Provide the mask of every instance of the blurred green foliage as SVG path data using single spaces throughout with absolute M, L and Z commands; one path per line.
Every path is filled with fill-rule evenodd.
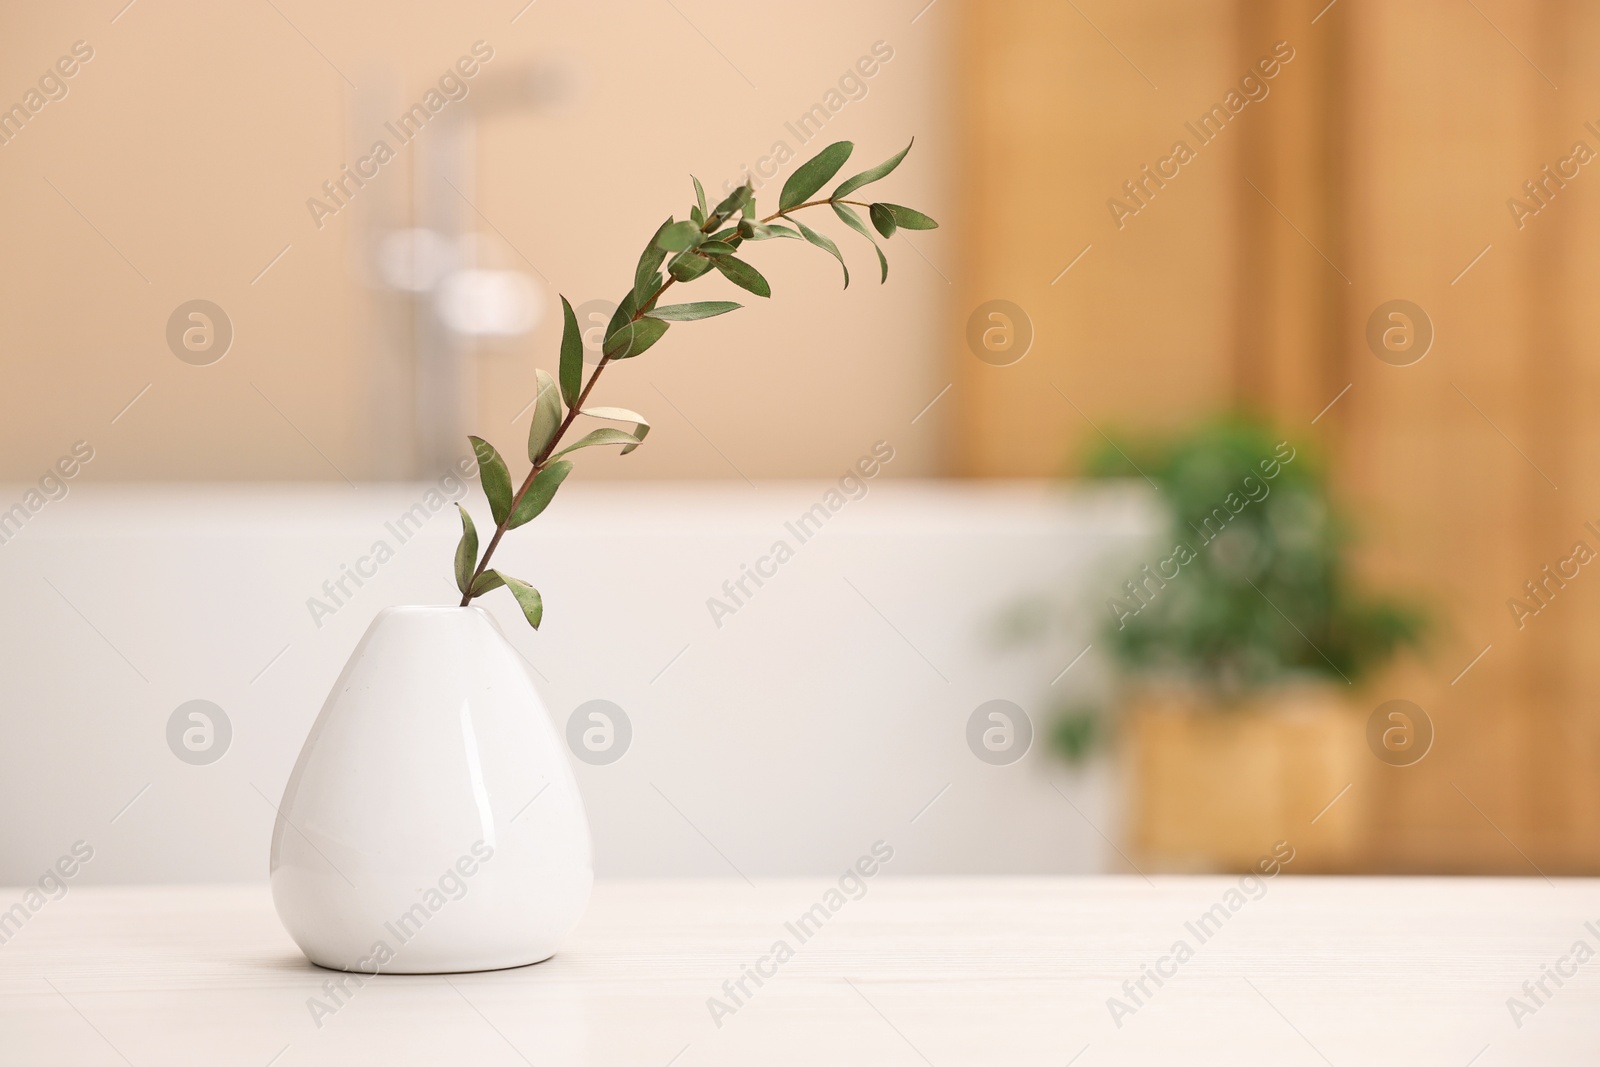
M 1168 528 L 1141 557 L 1131 560 L 1099 610 L 1104 621 L 1097 643 L 1110 651 L 1125 682 L 1182 685 L 1224 708 L 1254 690 L 1311 678 L 1352 685 L 1391 659 L 1402 648 L 1419 644 L 1427 626 L 1424 611 L 1401 596 L 1371 595 L 1358 589 L 1348 566 L 1353 527 L 1331 497 L 1326 470 L 1305 444 L 1286 441 L 1265 421 L 1237 415 L 1216 419 L 1169 437 L 1105 441 L 1089 451 L 1082 468 L 1087 479 L 1145 479 L 1157 489 L 1169 516 Z M 1065 709 L 1052 732 L 1058 752 L 1080 761 L 1108 731 L 1097 710 L 1078 705 Z

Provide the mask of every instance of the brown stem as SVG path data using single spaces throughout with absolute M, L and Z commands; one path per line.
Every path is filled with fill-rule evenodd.
M 535 479 L 572 424 L 603 371 L 610 362 L 610 356 L 602 355 L 601 360 L 557 429 L 535 459 L 531 470 L 511 502 L 505 519 L 499 523 L 467 585 L 467 589 L 459 606 L 468 606 L 473 598 L 471 591 L 486 568 L 490 558 L 508 528 L 509 523 L 518 506 L 531 487 Z M 644 312 L 676 279 L 668 277 L 628 320 L 630 324 L 638 320 Z
M 809 207 L 818 206 L 826 204 L 839 203 L 856 206 L 870 208 L 870 203 L 847 200 L 834 200 L 830 198 L 803 203 L 787 210 L 778 212 L 759 221 L 764 225 L 778 218 L 786 217 L 789 213 Z

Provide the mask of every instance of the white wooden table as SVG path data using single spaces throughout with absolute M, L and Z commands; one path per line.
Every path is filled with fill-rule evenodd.
M 1227 897 L 1237 878 L 874 879 L 861 899 L 848 901 L 804 944 L 785 924 L 825 897 L 828 880 L 602 882 L 580 930 L 555 960 L 522 970 L 443 977 L 378 976 L 316 1023 L 308 1000 L 335 1006 L 323 984 L 339 976 L 307 965 L 280 927 L 264 887 L 75 888 L 41 908 L 0 949 L 0 1063 L 24 1065 L 178 1065 L 427 1064 L 828 1065 L 1305 1064 L 1466 1067 L 1600 1063 L 1600 959 L 1560 963 L 1574 974 L 1517 1023 L 1506 1003 L 1582 941 L 1600 950 L 1600 882 L 1591 880 L 1323 879 L 1283 875 L 1221 920 L 1203 943 L 1187 925 Z M 736 1005 L 724 990 L 782 939 L 796 951 L 770 974 Z M 1122 986 L 1158 964 L 1170 974 L 1136 1003 Z M 707 1002 L 715 996 L 736 1009 L 716 1025 Z M 1194 956 L 1160 962 L 1181 939 Z M 1113 1020 L 1109 997 L 1135 1009 Z M 0 890 L 0 905 L 21 898 Z

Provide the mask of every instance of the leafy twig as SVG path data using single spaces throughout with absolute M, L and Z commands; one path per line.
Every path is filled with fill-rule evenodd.
M 632 285 L 606 328 L 601 358 L 585 383 L 582 379 L 582 341 L 571 304 L 562 296 L 564 318 L 559 382 L 540 369 L 528 446 L 531 469 L 514 494 L 508 468 L 497 450 L 482 438 L 471 438 L 479 462 L 480 478 L 497 526 L 480 557 L 476 529 L 466 508 L 460 508 L 464 531 L 456 552 L 456 577 L 463 607 L 479 596 L 503 585 L 512 591 L 528 622 L 537 629 L 542 617 L 542 599 L 535 587 L 487 566 L 506 532 L 541 514 L 573 465 L 561 456 L 588 446 L 620 444 L 623 455 L 638 447 L 650 427 L 642 415 L 621 408 L 583 408 L 601 375 L 611 363 L 640 355 L 664 336 L 672 323 L 714 317 L 743 306 L 726 300 L 658 306 L 659 298 L 676 283 L 692 281 L 714 270 L 749 292 L 769 298 L 771 286 L 755 268 L 733 255 L 745 242 L 782 238 L 801 239 L 826 250 L 844 265 L 843 257 L 833 241 L 790 216 L 795 212 L 825 205 L 875 245 L 885 281 L 888 263 L 853 207 L 866 208 L 874 228 L 887 240 L 899 229 L 931 229 L 938 224 L 923 213 L 902 206 L 845 199 L 852 192 L 891 173 L 910 150 L 910 144 L 896 156 L 841 183 L 827 199 L 807 200 L 838 173 L 854 148 L 850 142 L 835 142 L 796 169 L 781 190 L 777 213 L 757 219 L 753 184 L 747 182 L 709 211 L 702 183 L 693 178 L 696 200 L 687 220 L 663 222 L 640 257 Z M 593 431 L 574 444 L 560 447 L 579 413 L 635 425 L 632 433 L 610 427 Z M 795 229 L 773 224 L 779 220 L 792 223 Z

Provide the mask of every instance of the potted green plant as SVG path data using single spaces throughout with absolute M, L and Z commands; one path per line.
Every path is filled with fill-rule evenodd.
M 873 244 L 884 281 L 888 264 L 874 236 L 937 226 L 926 214 L 899 205 L 851 198 L 858 190 L 891 174 L 911 147 L 816 197 L 852 154 L 850 142 L 836 142 L 797 168 L 782 187 L 775 212 L 761 216 L 749 182 L 713 206 L 697 178 L 686 220 L 666 219 L 648 241 L 604 335 L 602 357 L 585 379 L 582 339 L 573 309 L 565 297 L 558 374 L 540 371 L 527 448 L 528 468 L 516 489 L 509 463 L 489 441 L 471 437 L 494 530 L 484 546 L 467 509 L 453 563 L 458 605 L 388 608 L 381 611 L 356 648 L 312 728 L 285 789 L 272 839 L 271 882 L 277 913 L 312 962 L 346 971 L 420 973 L 491 969 L 534 963 L 551 955 L 586 907 L 592 879 L 589 832 L 571 766 L 521 659 L 474 599 L 504 587 L 529 625 L 539 627 L 544 605 L 535 585 L 490 566 L 504 535 L 546 511 L 583 449 L 615 445 L 626 455 L 644 441 L 650 422 L 637 412 L 590 403 L 597 384 L 610 365 L 644 355 L 680 323 L 726 314 L 742 306 L 729 300 L 662 303 L 673 288 L 714 274 L 759 297 L 771 296 L 768 281 L 744 257 L 747 246 L 778 238 L 811 243 L 845 264 L 837 245 L 798 216 L 824 207 Z M 604 424 L 575 436 L 582 419 Z
M 1092 608 L 1101 618 L 1095 643 L 1114 664 L 1115 697 L 1104 705 L 1060 707 L 1051 734 L 1059 753 L 1080 761 L 1113 732 L 1106 706 L 1119 708 L 1130 772 L 1132 845 L 1153 862 L 1176 868 L 1245 868 L 1290 827 L 1300 828 L 1373 761 L 1365 749 L 1361 683 L 1425 633 L 1424 613 L 1403 599 L 1363 594 L 1350 572 L 1351 525 L 1331 496 L 1326 470 L 1306 445 L 1286 440 L 1260 419 L 1230 415 L 1160 439 L 1098 441 L 1081 465 L 1086 479 L 1143 479 L 1157 492 L 1166 519 L 1159 537 L 1116 564 Z M 1352 802 L 1324 825 L 1321 858 L 1335 867 L 1359 845 L 1358 805 Z

